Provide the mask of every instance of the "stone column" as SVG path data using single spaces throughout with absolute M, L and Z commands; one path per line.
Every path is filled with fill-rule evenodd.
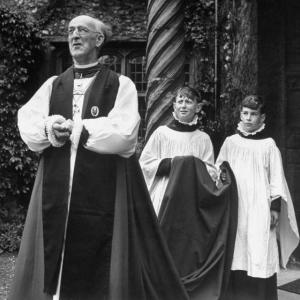
M 148 81 L 148 87 L 146 95 L 147 108 L 146 115 L 146 138 L 148 138 L 155 129 L 161 124 L 167 123 L 171 116 L 173 95 L 177 88 L 181 86 L 184 82 L 184 66 L 185 62 L 184 39 L 184 0 L 149 0 L 147 9 L 148 13 L 148 28 L 147 26 L 148 35 L 146 55 L 147 57 L 146 76 Z

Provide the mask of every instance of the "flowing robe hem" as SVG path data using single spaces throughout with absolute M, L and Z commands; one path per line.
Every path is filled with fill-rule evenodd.
M 189 299 L 180 279 L 160 230 L 139 165 L 134 156 L 128 159 L 119 158 L 117 166 L 117 184 L 113 241 L 110 274 L 110 294 L 108 299 L 115 300 L 158 300 L 162 299 L 169 300 L 185 300 Z M 52 300 L 53 296 L 43 292 L 44 280 L 44 259 L 42 217 L 42 196 L 43 160 L 41 160 L 35 182 L 28 211 L 20 249 L 16 264 L 15 273 L 8 300 Z

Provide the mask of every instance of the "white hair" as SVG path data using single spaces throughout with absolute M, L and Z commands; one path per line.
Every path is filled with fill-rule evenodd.
M 104 42 L 107 42 L 110 38 L 112 35 L 112 29 L 110 25 L 106 24 L 98 19 L 87 15 L 81 15 L 74 18 L 70 21 L 70 23 L 75 20 L 78 19 L 84 19 L 88 20 L 94 25 L 95 31 L 102 33 L 104 36 Z
M 102 33 L 104 33 L 103 34 L 105 38 L 105 42 L 106 42 L 111 38 L 112 34 L 112 30 L 111 26 L 104 23 L 98 19 L 94 18 L 93 17 L 95 26 L 97 33 L 98 31 Z

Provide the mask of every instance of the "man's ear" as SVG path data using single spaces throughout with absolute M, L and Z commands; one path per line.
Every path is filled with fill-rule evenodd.
M 262 123 L 264 122 L 266 118 L 266 114 L 265 113 L 261 115 L 261 119 Z
M 98 33 L 100 34 L 97 34 L 96 39 L 96 47 L 100 48 L 99 47 L 104 43 L 104 35 L 102 33 Z

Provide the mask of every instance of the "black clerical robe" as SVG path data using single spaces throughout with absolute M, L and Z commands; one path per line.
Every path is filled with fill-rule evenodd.
M 187 294 L 181 282 L 176 269 L 161 233 L 156 218 L 139 165 L 135 157 L 127 159 L 120 158 L 117 163 L 117 173 L 115 205 L 109 283 L 109 294 L 108 299 L 115 300 L 160 300 L 189 299 Z M 44 260 L 42 214 L 42 201 L 43 161 L 41 161 L 35 183 L 29 208 L 21 246 L 15 271 L 16 275 L 8 300 L 51 300 L 52 296 L 43 292 L 44 282 Z M 76 298 L 84 300 L 89 298 Z
M 237 195 L 235 179 L 229 165 L 224 163 L 222 167 L 227 171 L 228 178 L 222 188 L 218 189 L 208 173 L 204 162 L 194 156 L 182 156 L 174 158 L 169 176 L 169 182 L 163 199 L 158 218 L 164 235 L 176 267 L 191 299 L 200 300 L 204 299 L 215 300 L 221 299 L 227 287 L 233 253 L 237 222 Z
M 49 146 L 43 151 L 27 217 L 24 233 L 17 263 L 15 279 L 9 299 L 20 300 L 37 300 L 50 299 L 55 294 L 59 277 L 59 271 L 62 270 L 60 299 L 74 299 L 95 300 L 108 298 L 115 300 L 138 299 L 174 299 L 174 295 L 183 299 L 187 297 L 160 232 L 139 165 L 134 157 L 124 158 L 115 154 L 100 153 L 86 149 L 82 140 L 77 149 L 71 192 L 69 188 L 70 168 L 70 142 L 58 147 Z M 119 87 L 118 74 L 100 66 L 92 86 L 85 96 L 82 113 L 84 119 L 107 116 L 113 108 Z M 61 115 L 66 119 L 72 118 L 72 104 L 74 72 L 71 68 L 54 80 L 49 107 L 49 115 Z M 100 113 L 96 117 L 93 113 L 95 107 L 99 108 Z

